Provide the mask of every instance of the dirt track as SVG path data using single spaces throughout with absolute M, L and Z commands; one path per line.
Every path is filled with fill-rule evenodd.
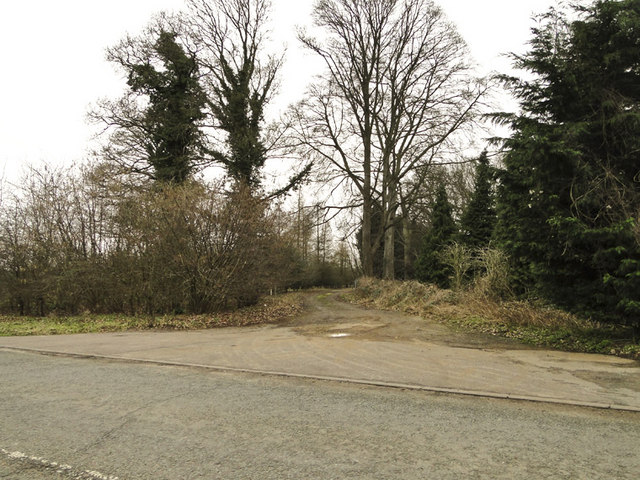
M 341 299 L 341 291 L 322 291 L 309 292 L 305 299 L 305 316 L 282 324 L 293 328 L 299 334 L 316 337 L 347 337 L 355 339 L 377 341 L 418 343 L 425 342 L 449 347 L 475 349 L 491 352 L 498 352 L 510 350 L 526 350 L 539 351 L 543 349 L 524 344 L 515 340 L 478 333 L 469 333 L 457 332 L 446 326 L 429 319 L 403 314 L 399 312 L 365 309 L 361 306 L 351 304 Z M 573 373 L 577 377 L 597 384 L 605 389 L 623 388 L 640 392 L 640 376 L 616 376 L 609 373 L 595 372 L 586 370 Z M 640 367 L 640 362 L 631 362 L 631 366 Z
M 307 313 L 301 317 L 281 324 L 292 327 L 301 334 L 313 336 L 325 336 L 333 334 L 345 333 L 349 336 L 358 339 L 401 342 L 427 342 L 452 347 L 482 349 L 505 349 L 514 350 L 535 348 L 513 340 L 475 333 L 471 334 L 456 332 L 446 326 L 430 320 L 393 311 L 372 310 L 340 300 L 341 291 L 315 291 L 307 294 L 305 298 L 305 308 Z

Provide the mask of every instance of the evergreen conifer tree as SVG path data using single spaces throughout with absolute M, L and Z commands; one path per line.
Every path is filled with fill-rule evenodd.
M 452 208 L 447 195 L 445 185 L 441 184 L 438 189 L 432 210 L 431 217 L 431 225 L 423 240 L 421 252 L 416 262 L 415 269 L 416 276 L 420 281 L 434 283 L 442 288 L 447 288 L 449 284 L 450 270 L 441 260 L 441 253 L 446 246 L 452 241 L 457 231 L 455 223 L 452 216 Z
M 640 172 L 640 52 L 636 45 L 640 34 L 640 2 L 601 0 L 588 7 L 578 7 L 579 19 L 570 23 L 562 12 L 552 10 L 540 18 L 540 26 L 534 29 L 530 52 L 516 59 L 516 66 L 535 75 L 532 81 L 504 78 L 519 98 L 523 113 L 518 116 L 500 115 L 515 131 L 506 144 L 508 151 L 500 178 L 497 233 L 501 244 L 514 259 L 521 289 L 530 288 L 559 304 L 584 312 L 602 312 L 610 318 L 614 311 L 637 326 L 640 312 L 640 290 L 636 284 L 640 273 L 640 252 L 637 217 L 640 207 L 640 189 L 636 180 Z
M 478 157 L 475 173 L 474 189 L 471 198 L 464 211 L 460 220 L 460 230 L 459 239 L 462 244 L 473 249 L 482 248 L 488 246 L 492 236 L 496 221 L 495 200 L 495 196 L 493 188 L 494 182 L 494 172 L 489 162 L 486 150 Z

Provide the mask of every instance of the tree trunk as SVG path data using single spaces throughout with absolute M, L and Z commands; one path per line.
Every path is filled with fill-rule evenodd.
M 366 197 L 363 200 L 362 231 L 361 249 L 362 253 L 362 269 L 365 276 L 371 277 L 374 275 L 373 268 L 372 241 L 371 243 L 372 215 L 372 204 L 371 199 Z
M 411 228 L 410 221 L 407 214 L 404 214 L 402 219 L 403 237 L 403 256 L 404 278 L 405 280 L 409 280 L 412 276 L 412 269 L 411 246 Z
M 364 176 L 362 186 L 363 207 L 362 226 L 362 264 L 363 274 L 368 277 L 374 277 L 372 239 L 372 222 L 373 208 L 371 178 L 371 140 L 372 130 L 369 112 L 365 110 L 364 122 L 365 126 L 363 134 L 364 143 L 363 168 Z M 364 88 L 365 96 L 365 104 L 368 109 L 368 87 L 366 84 Z
M 395 224 L 397 207 L 396 196 L 396 187 L 391 178 L 389 161 L 385 158 L 384 174 L 383 181 L 386 185 L 384 190 L 385 194 L 383 200 L 384 235 L 383 244 L 383 270 L 382 274 L 384 280 L 395 280 Z
M 389 214 L 389 222 L 391 226 L 388 226 L 385 231 L 384 238 L 383 267 L 383 278 L 387 280 L 394 280 L 395 276 L 395 228 L 392 223 L 395 219 L 395 214 L 392 210 Z

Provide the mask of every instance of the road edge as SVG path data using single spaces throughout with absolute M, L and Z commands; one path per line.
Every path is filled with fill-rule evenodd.
M 264 370 L 192 363 L 161 360 L 155 360 L 94 354 L 73 353 L 21 347 L 0 346 L 0 350 L 13 351 L 71 358 L 108 360 L 116 362 L 203 369 L 213 371 L 227 373 L 238 373 L 285 378 L 306 379 L 386 388 L 418 391 L 485 398 L 532 402 L 606 410 L 640 413 L 640 407 L 603 403 L 585 402 L 563 399 L 483 391 L 470 390 L 412 384 L 407 384 L 377 380 L 357 379 L 346 377 L 339 377 Z

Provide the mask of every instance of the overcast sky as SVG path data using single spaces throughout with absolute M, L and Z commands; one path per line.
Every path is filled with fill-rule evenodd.
M 153 14 L 162 10 L 179 10 L 183 4 L 181 0 L 11 0 L 3 2 L 0 18 L 0 43 L 2 66 L 0 70 L 0 176 L 12 181 L 17 179 L 25 164 L 38 164 L 43 161 L 58 165 L 83 160 L 90 150 L 92 131 L 86 122 L 86 113 L 92 103 L 103 97 L 117 97 L 125 85 L 122 75 L 103 59 L 105 48 L 115 43 L 127 33 L 135 34 L 141 30 Z M 469 45 L 474 58 L 483 71 L 506 71 L 510 63 L 500 55 L 510 51 L 523 52 L 529 36 L 532 14 L 544 11 L 555 2 L 551 0 L 444 0 L 438 1 Z M 295 26 L 308 23 L 313 0 L 273 0 L 273 35 L 275 42 L 288 44 L 287 63 L 282 73 L 282 86 L 278 106 L 299 100 L 316 67 L 308 53 L 301 51 L 295 39 Z

